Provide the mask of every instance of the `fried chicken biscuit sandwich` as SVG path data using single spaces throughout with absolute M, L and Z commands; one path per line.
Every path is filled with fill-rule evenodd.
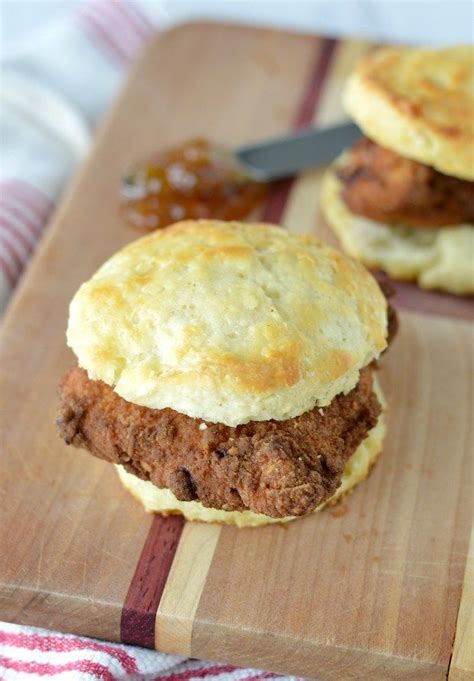
M 365 478 L 381 449 L 384 432 L 383 399 L 375 379 L 374 363 L 387 346 L 389 306 L 378 284 L 362 265 L 311 237 L 294 235 L 274 226 L 201 220 L 182 222 L 133 242 L 108 260 L 78 291 L 71 302 L 67 338 L 80 366 L 70 369 L 60 383 L 59 431 L 66 442 L 117 465 L 122 483 L 151 511 L 183 514 L 187 519 L 260 526 L 306 515 L 333 501 Z
M 338 236 L 346 251 L 371 267 L 380 267 L 396 279 L 416 280 L 421 287 L 442 289 L 456 294 L 474 293 L 474 50 L 471 46 L 439 50 L 397 48 L 381 49 L 361 60 L 347 82 L 344 93 L 345 108 L 366 136 L 355 143 L 334 165 L 323 181 L 322 208 L 328 221 Z

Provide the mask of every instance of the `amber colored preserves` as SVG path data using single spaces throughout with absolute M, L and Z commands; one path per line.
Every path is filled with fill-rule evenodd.
M 153 230 L 183 219 L 211 218 L 228 220 L 244 218 L 256 208 L 265 195 L 266 185 L 254 181 L 245 176 L 232 161 L 232 157 L 226 150 L 212 145 L 206 139 L 195 139 L 160 153 L 132 169 L 123 181 L 121 192 L 123 215 L 131 227 L 144 230 Z

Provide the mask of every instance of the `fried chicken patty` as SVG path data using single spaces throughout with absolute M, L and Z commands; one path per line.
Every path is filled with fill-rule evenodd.
M 203 422 L 167 408 L 156 410 L 127 402 L 103 382 L 89 379 L 83 369 L 75 367 L 66 373 L 60 384 L 60 412 L 57 423 L 61 435 L 68 444 L 85 449 L 99 458 L 122 465 L 130 472 L 163 488 L 169 488 L 179 500 L 189 501 L 198 500 L 205 506 L 228 511 L 249 510 L 276 518 L 290 515 L 299 516 L 309 512 L 333 495 L 340 483 L 345 464 L 370 429 L 375 426 L 381 407 L 372 389 L 372 367 L 367 367 L 361 371 L 359 383 L 348 395 L 338 395 L 325 409 L 317 408 L 285 421 L 268 421 L 252 422 L 235 427 Z
M 380 222 L 426 228 L 441 227 L 474 222 L 474 182 L 463 180 L 442 174 L 433 168 L 399 155 L 392 151 L 382 147 L 367 138 L 362 138 L 354 143 L 349 152 L 347 159 L 339 169 L 337 174 L 343 185 L 342 198 L 352 212 Z

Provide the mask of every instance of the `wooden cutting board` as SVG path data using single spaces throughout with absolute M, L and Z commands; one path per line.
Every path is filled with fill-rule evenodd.
M 274 31 L 218 25 L 184 25 L 153 39 L 135 66 L 125 88 L 99 132 L 92 155 L 69 189 L 8 311 L 3 326 L 0 361 L 2 412 L 0 592 L 0 619 L 117 641 L 130 642 L 178 653 L 326 680 L 440 679 L 473 679 L 473 543 L 469 544 L 472 512 L 471 422 L 472 305 L 467 301 L 400 285 L 397 301 L 401 312 L 401 333 L 383 362 L 380 378 L 391 406 L 385 451 L 369 479 L 338 507 L 284 526 L 240 530 L 149 515 L 121 488 L 112 466 L 65 446 L 55 433 L 56 385 L 63 371 L 75 361 L 64 341 L 68 302 L 76 289 L 114 250 L 137 236 L 120 221 L 117 212 L 117 186 L 124 167 L 156 149 L 201 134 L 228 145 L 274 135 L 305 124 L 341 121 L 340 87 L 355 60 L 371 47 L 359 41 L 342 42 Z M 318 216 L 319 170 L 275 186 L 263 210 L 264 218 L 285 224 L 290 230 L 310 232 L 335 241 Z

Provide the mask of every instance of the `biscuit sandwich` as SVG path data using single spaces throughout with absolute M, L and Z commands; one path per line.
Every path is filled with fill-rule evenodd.
M 359 140 L 336 161 L 323 180 L 322 208 L 326 218 L 347 252 L 372 268 L 380 268 L 396 279 L 416 281 L 421 288 L 444 290 L 456 294 L 474 293 L 474 52 L 472 47 L 457 47 L 442 50 L 387 48 L 376 51 L 360 61 L 346 83 L 343 99 L 346 110 L 366 136 Z
M 363 265 L 309 236 L 294 235 L 272 225 L 199 220 L 181 222 L 133 242 L 113 256 L 77 291 L 70 305 L 67 339 L 80 364 L 67 372 L 60 382 L 60 411 L 57 423 L 61 436 L 68 443 L 116 465 L 122 482 L 150 511 L 183 514 L 187 519 L 253 526 L 285 521 L 309 514 L 335 500 L 365 478 L 381 450 L 384 433 L 384 402 L 373 367 L 386 346 L 395 320 L 382 290 Z

